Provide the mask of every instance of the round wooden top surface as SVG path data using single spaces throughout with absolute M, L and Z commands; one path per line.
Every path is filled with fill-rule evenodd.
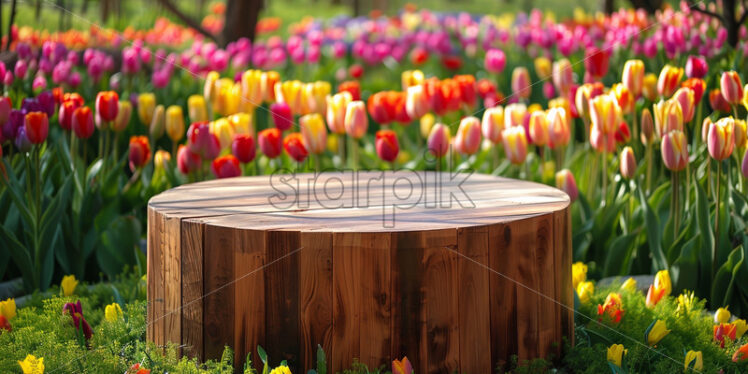
M 542 184 L 481 174 L 415 171 L 380 171 L 360 172 L 348 171 L 288 175 L 282 174 L 214 180 L 184 185 L 166 191 L 149 200 L 149 209 L 168 218 L 192 220 L 211 225 L 248 229 L 338 232 L 368 232 L 421 231 L 483 225 L 517 220 L 565 209 L 569 204 L 569 197 L 562 191 Z

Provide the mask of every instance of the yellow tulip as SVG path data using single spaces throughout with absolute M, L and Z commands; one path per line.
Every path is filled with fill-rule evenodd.
M 657 81 L 657 90 L 660 95 L 664 97 L 670 97 L 680 85 L 680 81 L 684 73 L 684 69 L 679 67 L 675 67 L 670 65 L 665 65 L 661 71 L 659 77 Z
M 29 353 L 23 361 L 18 361 L 18 365 L 19 364 L 23 373 L 24 374 L 43 374 L 45 369 L 43 361 L 45 359 L 41 358 L 37 358 Z
M 282 365 L 275 368 L 270 371 L 270 374 L 292 374 L 291 370 L 286 366 L 285 366 Z
M 541 80 L 545 80 L 551 77 L 552 73 L 552 64 L 550 60 L 546 57 L 541 56 L 534 60 L 534 65 L 536 73 Z
M 302 92 L 303 114 L 316 113 L 323 115 L 326 115 L 327 97 L 331 92 L 331 86 L 329 82 L 325 81 L 318 81 L 306 84 Z
M 604 94 L 595 97 L 589 101 L 590 116 L 592 121 L 592 125 L 597 127 L 599 131 L 605 134 L 614 134 L 620 123 L 622 116 L 621 109 L 614 95 Z
M 660 342 L 671 330 L 667 329 L 666 323 L 661 320 L 656 320 L 651 324 L 645 332 L 644 338 L 648 345 L 653 346 Z
M 165 128 L 165 111 L 163 105 L 157 105 L 154 111 L 151 123 L 149 127 L 149 132 L 150 136 L 154 139 L 159 139 L 163 136 Z
M 115 322 L 119 320 L 123 317 L 123 313 L 121 308 L 118 303 L 114 303 L 107 305 L 105 308 L 105 317 L 106 321 L 111 322 Z
M 625 62 L 622 77 L 622 83 L 631 92 L 635 100 L 642 92 L 644 80 L 644 71 L 645 69 L 643 61 L 638 59 L 636 60 L 629 60 Z
M 207 113 L 206 102 L 204 97 L 199 95 L 191 95 L 188 99 L 187 106 L 188 104 L 188 115 L 191 123 L 202 122 L 209 121 Z
M 737 149 L 741 149 L 745 148 L 748 141 L 747 133 L 746 128 L 746 121 L 738 119 L 734 120 L 734 130 L 735 146 Z
M 654 285 L 655 289 L 660 289 L 665 290 L 664 296 L 668 296 L 671 294 L 672 290 L 671 278 L 670 278 L 668 270 L 661 270 L 656 273 L 654 281 Z
M 162 150 L 157 150 L 154 156 L 154 171 L 157 172 L 164 169 L 171 160 L 171 155 L 169 152 Z
M 502 130 L 502 139 L 506 156 L 514 164 L 521 164 L 525 162 L 527 155 L 528 141 L 525 132 L 524 127 L 520 126 L 515 126 L 513 127 L 509 127 Z
M 325 125 L 321 115 L 318 113 L 306 114 L 299 119 L 299 124 L 304 141 L 304 145 L 307 146 L 309 152 L 315 154 L 320 154 L 325 151 L 327 144 L 327 133 Z
M 637 289 L 637 281 L 633 278 L 630 277 L 622 284 L 621 289 L 624 290 L 631 292 L 635 292 Z
M 285 103 L 289 106 L 293 114 L 299 115 L 302 114 L 302 99 L 303 83 L 297 80 L 289 81 L 280 82 L 275 85 L 275 96 L 277 101 Z
M 688 372 L 690 369 L 697 372 L 701 372 L 703 369 L 703 356 L 701 351 L 697 351 L 689 350 L 686 354 L 684 362 L 684 372 Z
M 325 98 L 327 103 L 326 112 L 327 125 L 331 132 L 338 134 L 343 134 L 346 132 L 345 127 L 345 117 L 348 104 L 354 100 L 352 96 L 347 90 Z
M 401 75 L 402 90 L 406 91 L 409 87 L 422 84 L 425 79 L 423 72 L 419 70 L 405 70 Z
M 65 276 L 64 276 L 61 282 L 61 288 L 64 296 L 71 296 L 74 292 L 75 289 L 79 282 L 76 279 L 74 275 L 67 275 Z
M 112 129 L 117 132 L 120 132 L 126 129 L 128 125 L 131 118 L 132 112 L 132 103 L 128 100 L 119 101 L 119 106 L 117 114 L 114 121 L 112 125 Z
M 220 118 L 215 121 L 210 123 L 209 128 L 210 132 L 218 138 L 221 149 L 225 149 L 231 146 L 235 132 L 234 128 L 227 118 L 223 117 L 225 118 Z
M 207 74 L 205 79 L 203 92 L 203 96 L 207 102 L 213 104 L 216 98 L 217 90 L 216 85 L 220 77 L 219 73 L 215 71 L 212 71 Z
M 181 106 L 173 105 L 168 107 L 166 111 L 165 123 L 166 131 L 168 136 L 172 141 L 176 143 L 184 136 L 185 130 L 184 115 Z
M 511 127 L 523 125 L 524 116 L 528 111 L 526 105 L 522 103 L 513 103 L 508 105 L 504 109 L 504 130 Z
M 262 76 L 262 71 L 258 70 L 248 70 L 242 73 L 240 87 L 241 85 L 241 101 L 239 107 L 242 112 L 252 112 L 257 106 L 261 105 L 265 94 L 263 91 Z
M 614 344 L 607 348 L 607 360 L 612 363 L 618 367 L 622 367 L 622 362 L 624 357 L 627 353 L 627 351 L 622 344 Z
M 234 128 L 236 134 L 245 134 L 254 135 L 255 131 L 253 119 L 254 117 L 252 113 L 241 112 L 230 116 L 227 118 Z
M 339 148 L 338 149 L 339 145 L 338 143 L 339 139 L 337 134 L 332 133 L 328 135 L 326 144 L 326 148 L 329 152 L 334 153 L 338 152 Z
M 594 292 L 594 283 L 589 281 L 579 283 L 577 287 L 577 292 L 579 299 L 582 303 L 587 303 L 590 299 Z
M 683 124 L 684 120 L 683 113 L 680 102 L 673 99 L 659 101 L 653 107 L 654 111 L 655 127 L 656 133 L 658 138 L 662 138 L 668 133 L 675 130 L 683 131 Z
M 216 93 L 212 102 L 214 111 L 220 115 L 227 116 L 238 112 L 241 92 L 241 85 L 228 78 L 222 78 L 217 81 L 215 85 L 216 89 Z
M 734 327 L 735 325 L 736 333 L 736 339 L 740 339 L 748 330 L 748 325 L 747 325 L 745 320 L 743 319 L 738 319 L 733 322 Z
M 658 96 L 657 87 L 657 77 L 654 73 L 650 73 L 645 75 L 642 85 L 642 95 L 650 101 L 654 101 Z
M 268 103 L 276 101 L 275 89 L 276 85 L 280 80 L 280 76 L 278 72 L 274 71 L 267 71 L 262 73 L 261 78 L 262 90 L 264 94 L 263 100 Z
M 10 298 L 0 302 L 0 316 L 2 316 L 9 320 L 13 319 L 16 315 L 16 306 L 15 299 Z
M 714 317 L 714 321 L 717 325 L 718 324 L 728 323 L 731 317 L 731 313 L 729 312 L 728 307 L 721 307 L 715 312 Z
M 419 119 L 420 131 L 422 138 L 428 138 L 431 132 L 431 130 L 435 123 L 435 117 L 432 113 L 428 113 L 423 116 Z
M 150 126 L 155 108 L 156 104 L 156 99 L 155 94 L 151 93 L 142 93 L 137 97 L 138 106 L 137 110 L 139 118 L 142 124 L 146 126 Z

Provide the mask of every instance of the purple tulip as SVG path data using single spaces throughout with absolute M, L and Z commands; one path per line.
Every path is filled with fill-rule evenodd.
M 31 48 L 29 44 L 25 42 L 19 42 L 16 46 L 16 51 L 18 55 L 19 59 L 26 60 L 30 58 L 31 58 L 32 54 Z
M 133 48 L 125 48 L 122 52 L 122 72 L 126 74 L 133 74 L 137 73 L 140 69 L 140 61 L 138 52 Z
M 26 133 L 25 127 L 21 126 L 21 127 L 17 129 L 15 138 L 14 139 L 14 144 L 19 152 L 25 153 L 30 151 L 32 147 L 32 144 L 29 139 Z
M 22 112 L 24 116 L 28 113 L 32 112 L 43 111 L 42 107 L 41 106 L 38 101 L 34 98 L 24 98 L 22 101 L 21 108 L 21 112 Z
M 73 88 L 75 88 L 79 86 L 81 82 L 81 76 L 79 72 L 75 71 L 69 77 L 67 81 L 68 85 L 69 85 Z
M 11 140 L 15 139 L 19 128 L 23 127 L 24 123 L 24 115 L 21 110 L 11 109 L 9 114 L 9 118 L 7 122 L 2 126 L 2 133 L 4 138 Z
M 47 90 L 42 92 L 37 95 L 37 101 L 42 111 L 46 113 L 48 117 L 52 117 L 55 112 L 55 102 L 54 97 L 51 91 Z

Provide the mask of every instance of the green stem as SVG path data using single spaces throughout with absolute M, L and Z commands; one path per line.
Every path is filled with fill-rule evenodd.
M 607 167 L 608 169 L 607 160 L 607 155 L 606 151 L 603 151 L 602 154 L 602 192 L 601 201 L 602 205 L 606 205 L 607 193 L 607 182 L 608 184 L 607 177 Z
M 717 168 L 716 197 L 715 220 L 715 234 L 713 258 L 713 278 L 717 275 L 718 264 L 719 232 L 719 226 L 720 204 L 720 191 L 721 169 L 721 161 L 718 161 Z
M 649 141 L 646 146 L 646 158 L 647 162 L 646 177 L 646 190 L 648 196 L 651 192 L 651 188 L 652 170 L 653 156 L 652 145 Z

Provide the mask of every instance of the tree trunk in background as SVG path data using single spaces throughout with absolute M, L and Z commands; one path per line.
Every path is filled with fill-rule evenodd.
M 35 4 L 35 20 L 38 22 L 40 20 L 41 12 L 41 4 L 42 0 L 37 0 Z
M 224 26 L 220 40 L 221 44 L 225 46 L 229 43 L 243 37 L 247 38 L 254 41 L 257 22 L 259 17 L 259 14 L 263 7 L 263 0 L 228 0 L 226 8 Z
M 9 17 L 9 22 L 7 30 L 8 30 L 8 34 L 6 50 L 10 51 L 10 47 L 12 42 L 12 26 L 14 22 L 16 13 L 16 8 L 17 0 L 12 0 L 10 18 Z
M 105 24 L 109 16 L 110 8 L 110 4 L 109 0 L 101 0 L 100 11 L 101 9 L 101 20 L 102 24 Z
M 654 14 L 658 10 L 662 8 L 663 0 L 630 0 L 631 5 L 635 8 L 639 8 L 644 9 L 650 14 Z
M 615 12 L 615 1 L 613 0 L 604 0 L 603 11 L 606 14 L 610 14 L 614 12 Z
M 357 17 L 361 15 L 361 7 L 360 0 L 351 0 L 351 3 L 353 12 L 353 17 Z
M 740 22 L 737 18 L 735 0 L 723 0 L 723 10 L 724 26 L 728 32 L 728 36 L 727 40 L 730 46 L 736 47 L 738 43 L 739 39 L 739 34 Z

